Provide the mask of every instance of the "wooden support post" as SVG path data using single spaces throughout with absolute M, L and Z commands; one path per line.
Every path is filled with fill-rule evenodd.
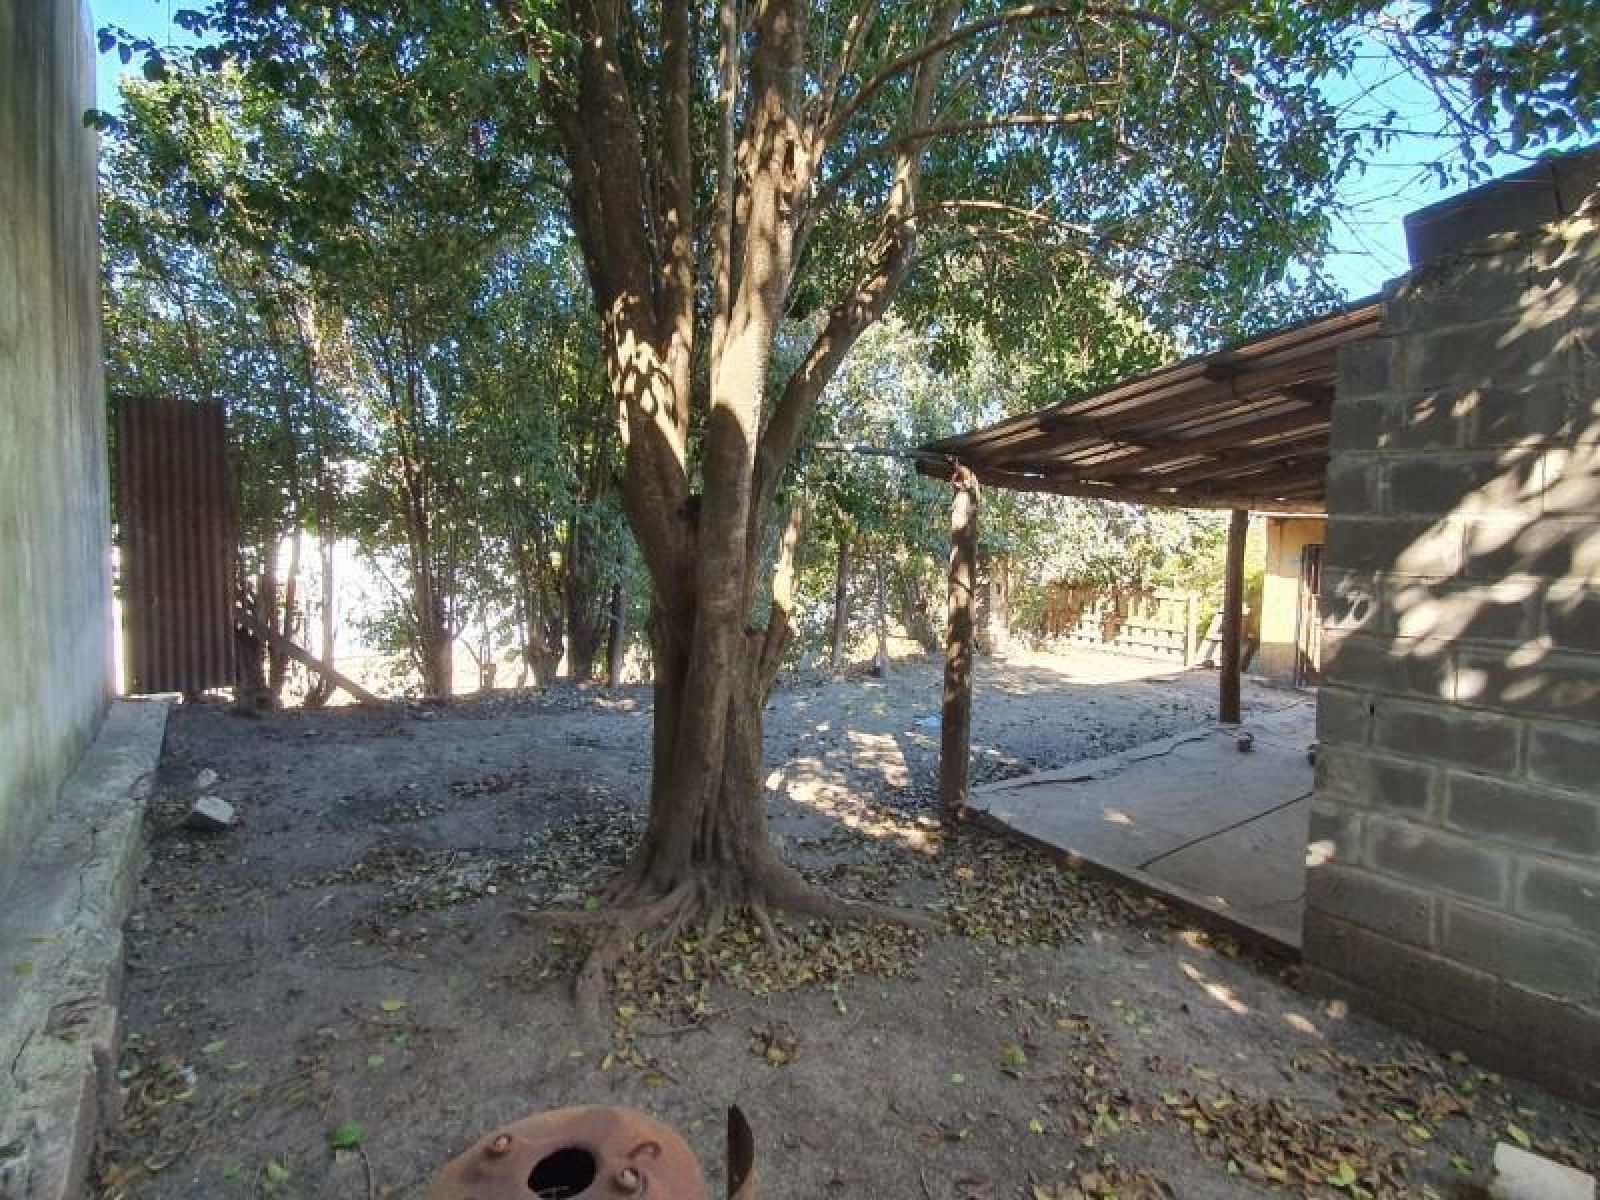
M 1198 596 L 1190 590 L 1185 596 L 1185 640 L 1183 662 L 1185 668 L 1192 667 L 1197 662 L 1199 643 L 1198 616 Z
M 951 477 L 954 490 L 951 520 L 951 544 L 948 579 L 948 616 L 941 724 L 940 772 L 939 794 L 941 810 L 948 817 L 961 817 L 969 799 L 972 689 L 975 627 L 973 607 L 978 531 L 978 484 L 970 470 L 958 466 Z
M 1236 509 L 1231 513 L 1225 565 L 1225 585 L 1221 636 L 1219 721 L 1235 725 L 1241 721 L 1241 654 L 1244 580 L 1244 557 L 1249 515 L 1248 510 Z

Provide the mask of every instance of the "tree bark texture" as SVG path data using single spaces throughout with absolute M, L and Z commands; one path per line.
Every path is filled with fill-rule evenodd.
M 650 582 L 656 702 L 649 825 L 636 856 L 610 893 L 611 926 L 580 975 L 580 995 L 597 996 L 606 972 L 642 929 L 677 930 L 687 921 L 715 927 L 731 909 L 780 907 L 847 916 L 865 911 L 815 891 L 779 861 L 767 837 L 762 786 L 761 715 L 789 634 L 784 563 L 799 533 L 794 511 L 780 539 L 771 610 L 765 628 L 749 626 L 784 476 L 823 390 L 862 331 L 882 316 L 910 270 L 915 246 L 915 195 L 921 152 L 910 142 L 894 157 L 893 185 L 882 206 L 883 233 L 863 260 L 860 276 L 829 311 L 799 367 L 768 398 L 766 373 L 794 271 L 797 239 L 829 123 L 805 88 L 808 5 L 802 0 L 722 3 L 714 31 L 721 44 L 715 161 L 696 162 L 693 133 L 695 25 L 688 0 L 663 0 L 659 10 L 659 53 L 648 71 L 637 71 L 628 9 L 605 0 L 564 0 L 567 39 L 554 49 L 528 26 L 530 53 L 562 55 L 560 69 L 541 73 L 541 88 L 568 170 L 569 206 L 600 322 L 603 355 L 623 453 L 620 494 Z M 925 125 L 933 108 L 940 53 L 912 64 L 907 120 Z M 698 185 L 709 176 L 713 187 L 708 236 L 696 232 Z M 945 0 L 929 26 L 934 35 L 947 31 L 960 6 Z M 697 304 L 705 302 L 708 345 L 697 347 Z M 516 6 L 500 5 L 515 25 Z
M 875 648 L 874 673 L 878 678 L 886 678 L 890 670 L 890 660 L 888 646 L 888 621 L 883 559 L 880 554 L 874 561 L 875 573 L 875 598 L 874 602 Z
M 914 560 L 900 574 L 896 587 L 901 621 L 910 637 L 916 640 L 925 654 L 934 654 L 940 649 L 941 640 L 931 616 L 929 595 L 923 578 Z
M 974 645 L 974 600 L 978 531 L 978 484 L 970 471 L 960 466 L 954 472 L 948 587 L 948 617 L 941 725 L 940 776 L 940 807 L 947 816 L 958 818 L 965 812 L 970 790 L 970 759 Z
M 1219 721 L 1236 725 L 1241 719 L 1241 648 L 1243 625 L 1244 558 L 1249 519 L 1248 510 L 1234 510 L 1231 515 L 1226 553 L 1219 689 Z
M 841 534 L 837 551 L 830 658 L 830 669 L 836 674 L 842 670 L 848 645 L 848 596 L 851 562 L 851 551 L 849 539 Z
M 617 688 L 622 684 L 626 650 L 626 622 L 627 610 L 625 590 L 620 582 L 613 583 L 610 590 L 608 631 L 606 655 L 607 663 L 607 685 L 611 688 Z

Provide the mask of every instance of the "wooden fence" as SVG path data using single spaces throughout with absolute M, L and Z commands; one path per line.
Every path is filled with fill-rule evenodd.
M 1047 588 L 1043 610 L 1041 630 L 1043 637 L 1073 646 L 1091 646 L 1187 666 L 1197 662 L 1200 645 L 1199 621 L 1203 600 L 1198 594 L 1180 590 L 1124 587 L 1081 587 L 1054 583 Z

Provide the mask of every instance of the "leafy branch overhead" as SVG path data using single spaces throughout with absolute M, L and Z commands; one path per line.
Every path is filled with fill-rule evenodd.
M 404 315 L 371 346 L 404 403 L 458 396 L 461 378 L 400 354 L 489 247 L 550 235 L 531 216 L 554 196 L 582 258 L 606 387 L 586 397 L 586 416 L 611 425 L 620 498 L 649 582 L 655 737 L 649 825 L 634 859 L 610 889 L 578 988 L 589 1012 L 599 1011 L 608 971 L 633 951 L 638 932 L 720 927 L 731 912 L 787 909 L 836 918 L 887 913 L 821 892 L 780 861 L 765 832 L 760 718 L 792 628 L 792 582 L 801 512 L 778 505 L 819 408 L 858 342 L 893 310 L 954 363 L 984 342 L 1010 352 L 1067 338 L 1098 345 L 1107 314 L 1134 332 L 1111 339 L 1136 358 L 1143 328 L 1175 341 L 1208 341 L 1313 304 L 1339 186 L 1398 131 L 1363 111 L 1350 82 L 1373 55 L 1432 90 L 1459 173 L 1469 176 L 1491 136 L 1528 149 L 1595 125 L 1596 15 L 1473 4 L 1430 10 L 1358 0 L 1312 5 L 1293 0 L 1157 0 L 1153 3 L 839 0 L 501 0 L 496 4 L 216 0 L 181 19 L 203 44 L 187 56 L 204 69 L 237 71 L 271 101 L 291 145 L 315 145 L 329 104 L 350 114 L 338 151 L 275 175 L 259 190 L 248 168 L 199 189 L 199 221 L 270 212 L 307 270 L 326 257 L 371 279 L 371 304 Z M 110 31 L 111 44 L 165 74 L 169 51 Z M 414 574 L 442 551 L 432 534 L 409 539 Z M 401 475 L 406 499 L 459 482 Z M 1069 360 L 1108 367 L 1117 356 L 1089 350 Z M 394 255 L 369 254 L 373 227 Z M 750 621 L 760 596 L 771 597 L 766 621 Z

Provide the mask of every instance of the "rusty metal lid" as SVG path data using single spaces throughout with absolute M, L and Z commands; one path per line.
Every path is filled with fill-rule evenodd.
M 709 1200 L 701 1167 L 683 1138 L 666 1125 L 642 1113 L 622 1108 L 572 1107 L 529 1116 L 489 1134 L 445 1167 L 429 1192 L 429 1200 L 574 1200 L 578 1198 L 649 1197 L 653 1200 Z

